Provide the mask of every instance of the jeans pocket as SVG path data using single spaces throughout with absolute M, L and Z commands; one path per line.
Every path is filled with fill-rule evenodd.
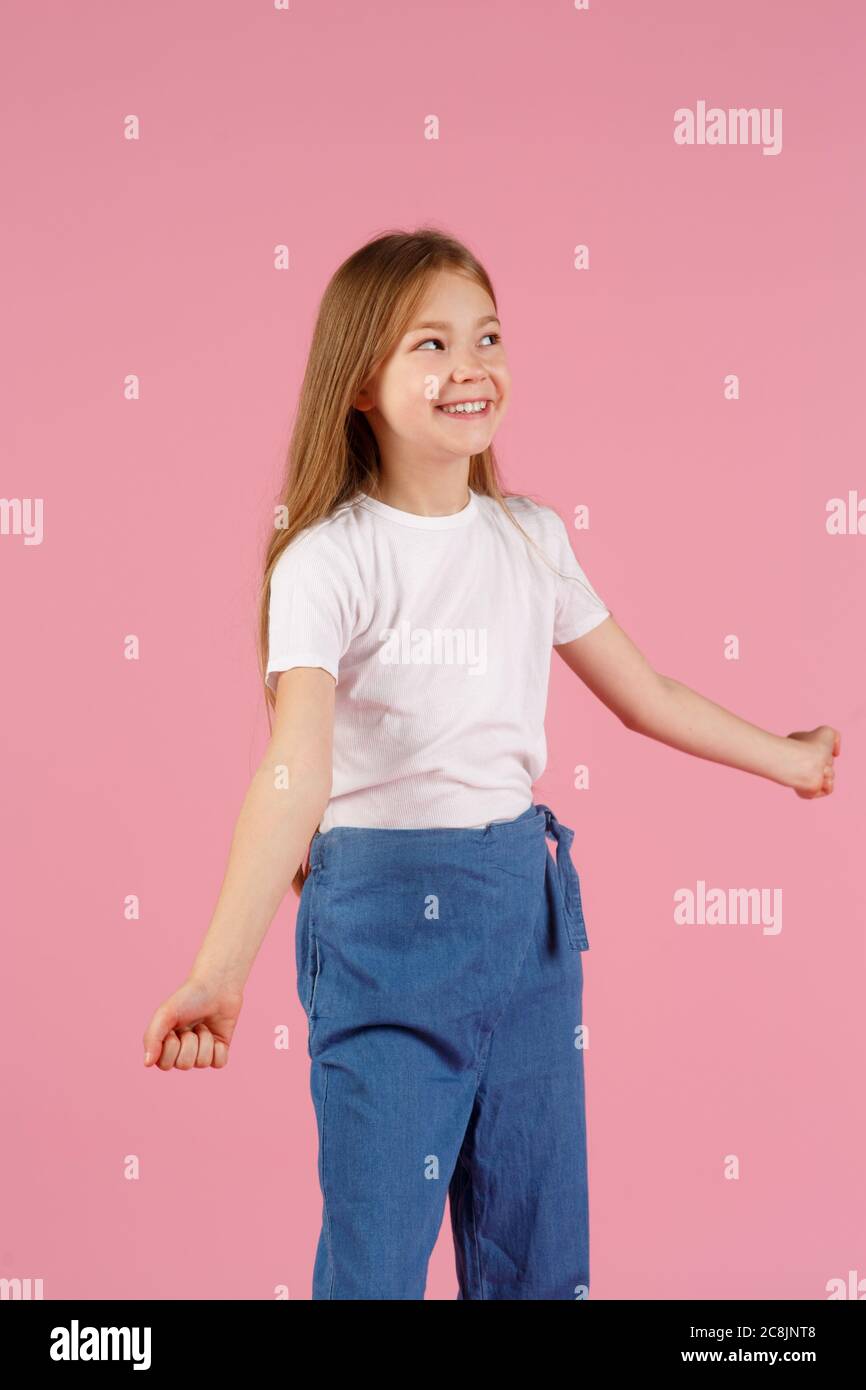
M 304 883 L 296 920 L 295 937 L 295 960 L 298 997 L 305 1013 L 309 1016 L 314 1002 L 320 969 L 320 954 L 315 931 L 313 900 L 315 889 L 315 877 L 311 874 Z
M 321 970 L 321 959 L 318 940 L 315 933 L 311 931 L 309 937 L 308 967 L 307 972 L 308 988 L 306 1010 L 309 1018 L 314 1017 L 314 1009 Z
M 303 885 L 296 918 L 294 939 L 296 984 L 299 1001 L 305 1010 L 308 993 L 306 981 L 307 977 L 307 970 L 310 888 L 309 879 Z

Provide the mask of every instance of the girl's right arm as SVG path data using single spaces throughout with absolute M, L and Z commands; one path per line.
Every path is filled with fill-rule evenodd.
M 278 680 L 273 730 L 263 758 L 250 783 L 235 826 L 226 871 L 213 916 L 185 982 L 154 1013 L 144 1033 L 145 1065 L 156 1065 L 162 1070 L 225 1065 L 242 1002 L 245 983 L 271 922 L 305 856 L 307 848 L 328 803 L 331 791 L 335 680 L 322 668 L 300 667 L 281 673 Z

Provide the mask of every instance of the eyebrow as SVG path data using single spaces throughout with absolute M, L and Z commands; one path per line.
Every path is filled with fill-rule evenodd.
M 423 329 L 430 329 L 447 330 L 452 326 L 449 322 L 436 321 L 415 325 L 407 331 L 412 332 L 419 331 Z M 491 316 L 483 316 L 477 320 L 475 326 L 479 327 L 487 323 L 492 322 L 501 323 L 497 316 L 493 315 Z

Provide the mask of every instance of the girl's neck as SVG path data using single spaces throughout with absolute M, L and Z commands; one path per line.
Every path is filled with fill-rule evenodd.
M 466 477 L 441 479 L 403 477 L 396 479 L 380 474 L 376 491 L 371 491 L 369 495 L 393 508 L 416 515 L 433 517 L 452 515 L 463 510 L 471 499 Z

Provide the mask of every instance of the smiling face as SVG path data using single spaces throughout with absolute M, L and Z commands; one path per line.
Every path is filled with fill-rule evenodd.
M 386 466 L 465 462 L 488 447 L 508 405 L 510 380 L 496 309 L 489 295 L 477 282 L 454 270 L 438 271 L 406 332 L 354 402 L 357 408 L 366 412 Z M 466 402 L 459 411 L 452 407 Z

